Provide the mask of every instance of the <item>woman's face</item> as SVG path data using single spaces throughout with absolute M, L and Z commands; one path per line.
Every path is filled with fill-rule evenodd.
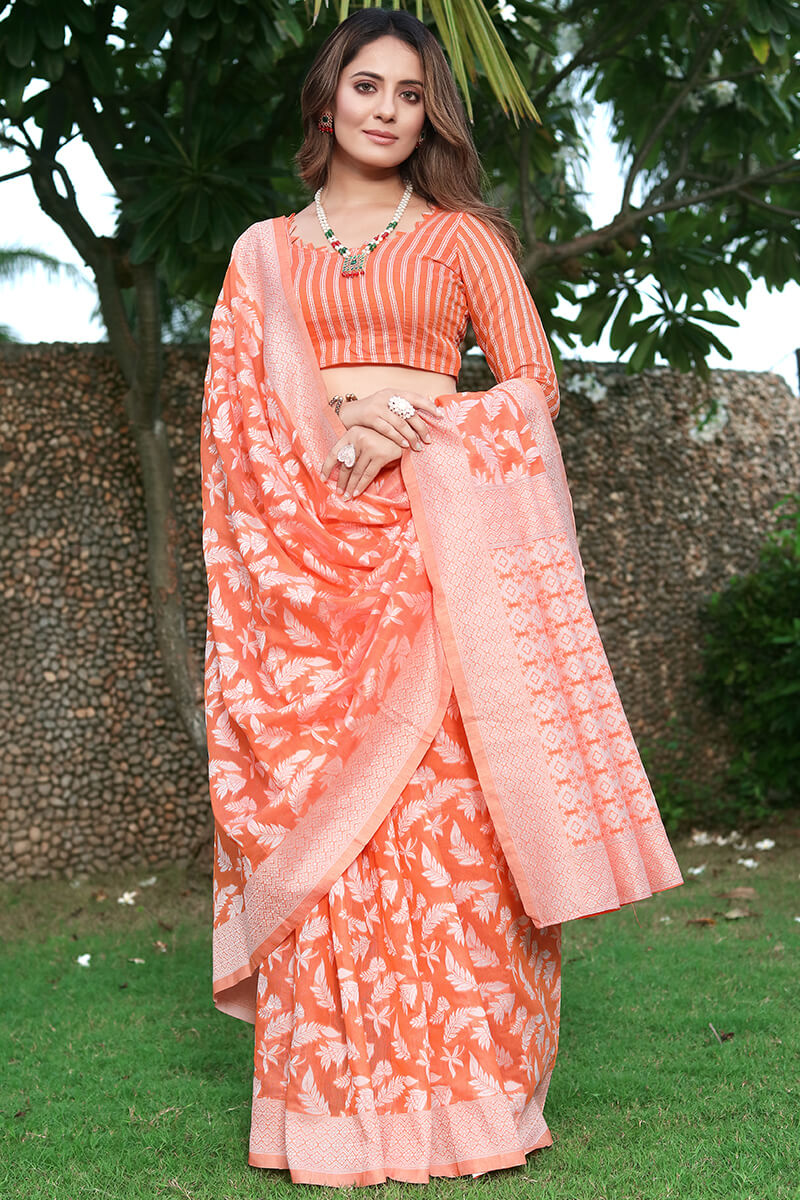
M 358 54 L 341 72 L 334 101 L 334 135 L 338 149 L 363 164 L 378 167 L 394 168 L 407 159 L 414 150 L 425 119 L 422 64 L 418 53 L 400 39 L 387 34 L 362 47 Z M 369 135 L 375 131 L 388 135 L 383 138 Z

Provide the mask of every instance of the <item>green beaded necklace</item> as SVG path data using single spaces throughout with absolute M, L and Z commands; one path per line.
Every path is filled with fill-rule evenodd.
M 407 205 L 413 190 L 413 184 L 409 181 L 392 219 L 381 233 L 366 243 L 366 247 L 352 252 L 335 236 L 326 216 L 321 201 L 321 186 L 316 192 L 314 198 L 317 213 L 324 235 L 330 242 L 333 249 L 343 256 L 342 275 L 350 276 L 364 273 L 367 255 L 389 236 L 399 222 Z

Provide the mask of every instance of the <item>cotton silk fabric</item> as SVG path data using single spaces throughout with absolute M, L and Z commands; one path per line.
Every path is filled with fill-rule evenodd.
M 210 795 L 215 820 L 213 994 L 216 1007 L 257 1027 L 250 1161 L 255 1166 L 289 1166 L 294 1180 L 335 1185 L 471 1173 L 524 1161 L 525 1152 L 552 1141 L 541 1111 L 555 1058 L 560 992 L 560 922 L 611 910 L 682 882 L 611 675 L 587 598 L 568 488 L 552 420 L 559 401 L 549 353 L 534 334 L 517 336 L 536 309 L 520 275 L 503 288 L 501 239 L 479 222 L 489 268 L 457 270 L 470 316 L 494 331 L 484 348 L 500 381 L 492 390 L 438 395 L 429 444 L 385 470 L 359 497 L 346 501 L 318 471 L 340 432 L 329 408 L 312 337 L 298 297 L 286 217 L 251 226 L 236 244 L 214 315 L 202 421 L 203 537 L 209 588 L 206 687 Z M 478 227 L 469 213 L 432 216 L 394 246 L 390 237 L 368 260 L 394 251 L 410 265 L 426 245 L 437 263 L 450 245 L 452 271 Z M 339 255 L 320 249 L 326 270 L 340 269 Z M 422 293 L 416 299 L 420 322 L 428 311 Z M 344 295 L 353 280 L 328 281 Z

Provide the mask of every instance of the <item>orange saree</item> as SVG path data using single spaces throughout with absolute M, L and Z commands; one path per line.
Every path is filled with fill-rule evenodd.
M 213 993 L 217 1008 L 256 1026 L 250 1164 L 289 1168 L 294 1181 L 338 1185 L 472 1173 L 523 1162 L 527 1151 L 553 1143 L 542 1112 L 558 1042 L 561 922 L 617 908 L 683 882 L 623 711 L 586 595 L 568 487 L 548 405 L 538 384 L 519 377 L 482 392 L 438 396 L 431 444 L 381 473 L 360 497 L 346 501 L 318 471 L 337 435 L 310 341 L 292 294 L 285 218 L 253 225 L 237 242 L 213 318 L 202 420 L 203 540 L 209 591 L 206 649 L 206 700 L 210 793 L 215 823 Z

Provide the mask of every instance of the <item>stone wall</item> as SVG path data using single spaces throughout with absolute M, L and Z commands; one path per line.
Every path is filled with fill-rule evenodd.
M 207 850 L 212 825 L 205 770 L 176 717 L 159 659 L 149 603 L 146 567 L 146 527 L 139 470 L 123 405 L 123 382 L 106 346 L 54 345 L 0 348 L 0 471 L 3 526 L 0 541 L 0 579 L 6 652 L 0 682 L 0 847 L 9 877 L 19 879 L 187 859 Z M 724 730 L 697 699 L 690 678 L 700 667 L 697 605 L 704 596 L 755 565 L 764 535 L 776 522 L 770 509 L 800 478 L 800 404 L 779 376 L 714 371 L 709 387 L 664 368 L 629 377 L 612 365 L 571 362 L 562 367 L 562 408 L 556 424 L 569 480 L 590 598 L 633 732 L 656 772 L 674 770 L 674 719 L 685 741 L 682 771 L 693 788 L 714 787 L 730 751 Z M 199 664 L 203 661 L 206 595 L 201 546 L 199 420 L 205 353 L 197 348 L 175 348 L 166 352 L 165 396 L 176 483 L 189 636 Z M 459 382 L 460 390 L 492 384 L 483 359 L 467 356 Z M 718 402 L 717 417 L 702 429 L 696 411 L 710 393 Z

